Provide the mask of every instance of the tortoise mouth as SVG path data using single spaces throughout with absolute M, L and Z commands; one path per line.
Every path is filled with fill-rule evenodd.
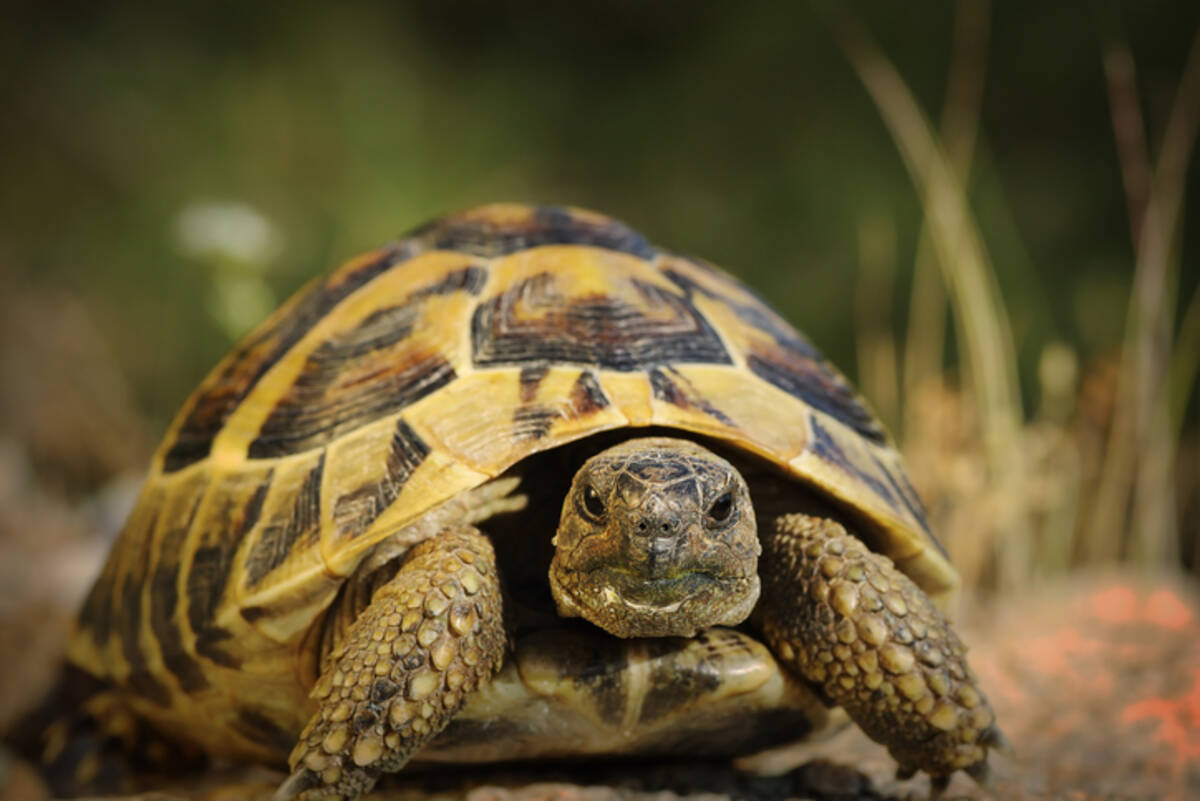
M 560 616 L 581 617 L 617 637 L 693 637 L 697 632 L 716 625 L 736 626 L 747 618 L 759 596 L 760 584 L 757 576 L 718 575 L 702 570 L 687 570 L 661 577 L 653 578 L 630 570 L 624 566 L 599 565 L 584 571 L 566 570 L 552 571 L 551 583 Z
M 700 595 L 726 591 L 737 583 L 740 577 L 719 576 L 703 570 L 687 570 L 671 575 L 659 577 L 650 577 L 618 566 L 601 566 L 587 572 L 589 583 L 602 584 L 617 594 L 622 601 L 631 606 L 652 608 L 664 611 L 675 611 L 685 602 Z

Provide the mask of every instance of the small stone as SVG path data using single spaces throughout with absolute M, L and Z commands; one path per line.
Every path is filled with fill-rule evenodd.
M 383 742 L 381 737 L 377 736 L 366 735 L 359 738 L 353 750 L 352 758 L 356 765 L 363 767 L 375 763 L 383 754 Z
M 879 649 L 879 659 L 882 666 L 891 673 L 900 674 L 911 672 L 915 665 L 915 660 L 910 650 L 892 643 L 888 643 Z
M 943 701 L 936 704 L 933 710 L 926 717 L 927 722 L 934 727 L 944 731 L 951 731 L 956 727 L 958 716 L 957 711 L 952 704 Z

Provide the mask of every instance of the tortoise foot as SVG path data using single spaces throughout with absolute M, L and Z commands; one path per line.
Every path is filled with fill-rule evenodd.
M 312 694 L 321 704 L 288 760 L 293 772 L 274 796 L 286 800 L 302 794 L 309 799 L 354 798 L 368 791 L 382 773 L 398 771 L 416 751 L 448 724 L 471 693 L 490 678 L 500 664 L 505 645 L 499 586 L 492 549 L 486 538 L 475 529 L 464 525 L 415 546 L 395 576 L 381 587 L 350 628 L 344 642 L 336 646 Z
M 924 771 L 931 776 L 934 798 L 956 770 L 963 770 L 979 781 L 986 781 L 988 750 L 1006 745 L 993 712 L 965 658 L 966 649 L 932 601 L 886 557 L 872 552 L 835 521 L 801 514 L 779 516 L 766 543 L 763 563 L 764 635 L 783 663 L 817 686 L 873 739 L 887 747 L 898 764 L 901 777 Z

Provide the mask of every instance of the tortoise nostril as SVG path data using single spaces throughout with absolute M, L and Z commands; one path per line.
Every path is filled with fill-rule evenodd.
M 655 536 L 674 535 L 680 528 L 679 520 L 671 518 L 663 518 L 651 515 L 638 518 L 633 524 L 634 530 L 640 535 L 651 535 Z

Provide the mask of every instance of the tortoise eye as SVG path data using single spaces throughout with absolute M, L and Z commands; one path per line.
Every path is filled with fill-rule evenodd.
M 589 485 L 584 490 L 582 495 L 583 501 L 583 506 L 586 516 L 597 522 L 602 519 L 606 511 L 604 502 L 597 490 L 593 486 Z
M 707 515 L 708 519 L 712 524 L 719 525 L 723 525 L 729 522 L 733 511 L 734 504 L 732 494 L 727 492 L 716 499 L 710 507 Z

